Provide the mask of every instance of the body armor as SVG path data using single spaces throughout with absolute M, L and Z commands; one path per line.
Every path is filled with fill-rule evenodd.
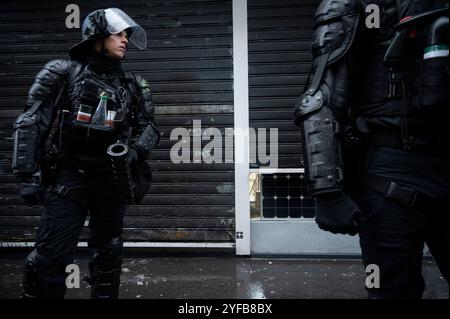
M 126 142 L 128 132 L 128 128 L 132 128 L 134 123 L 131 124 L 133 108 L 131 95 L 129 89 L 124 86 L 117 74 L 100 74 L 96 73 L 87 65 L 68 87 L 68 105 L 63 109 L 64 117 L 63 115 L 61 147 L 63 151 L 67 151 L 71 153 L 75 156 L 79 155 L 83 156 L 104 157 L 108 146 L 120 140 Z M 91 123 L 88 119 L 92 119 L 103 94 L 106 98 L 108 112 L 114 112 L 114 118 L 111 119 L 111 125 L 96 125 Z M 81 117 L 80 113 L 87 115 L 86 119 Z
M 310 191 L 314 195 L 342 190 L 343 186 L 343 166 L 342 151 L 339 139 L 342 132 L 341 119 L 345 116 L 348 105 L 348 86 L 349 82 L 348 57 L 348 52 L 352 46 L 359 23 L 359 5 L 357 1 L 341 1 L 329 0 L 321 3 L 314 17 L 314 32 L 312 46 L 314 75 L 310 86 L 295 107 L 296 123 L 302 126 L 302 135 L 306 149 L 305 156 L 306 171 L 310 182 Z
M 405 1 L 384 1 L 381 5 L 381 29 L 361 29 L 359 39 L 358 56 L 363 58 L 355 64 L 365 68 L 364 72 L 355 72 L 354 82 L 357 93 L 352 108 L 353 114 L 364 122 L 369 143 L 376 146 L 386 146 L 411 151 L 417 151 L 445 155 L 447 147 L 443 136 L 447 136 L 446 121 L 448 94 L 448 9 L 442 8 L 441 1 L 421 1 L 417 2 Z M 435 40 L 440 43 L 436 46 L 447 46 L 447 55 L 426 60 L 426 49 L 433 48 Z M 414 24 L 414 20 L 421 15 L 428 17 Z M 402 40 L 399 40 L 398 34 L 404 35 Z M 412 23 L 407 23 L 410 18 Z
M 95 181 L 97 174 L 104 174 L 102 178 L 113 175 L 115 171 L 107 152 L 108 146 L 119 141 L 137 152 L 139 160 L 131 170 L 129 176 L 134 178 L 132 200 L 125 202 L 119 200 L 120 205 L 135 204 L 142 199 L 148 188 L 149 181 L 144 181 L 145 189 L 135 172 L 143 166 L 147 167 L 145 161 L 159 139 L 159 132 L 154 121 L 154 109 L 148 84 L 145 80 L 138 76 L 120 71 L 111 73 L 99 71 L 95 64 L 88 61 L 76 61 L 56 60 L 48 63 L 37 76 L 34 84 L 31 88 L 26 111 L 18 117 L 15 126 L 14 172 L 24 178 L 30 177 L 45 166 L 45 143 L 50 133 L 53 123 L 58 119 L 58 124 L 52 139 L 52 149 L 56 149 L 59 159 L 55 161 L 55 170 L 67 172 L 59 176 L 59 180 L 49 182 L 46 197 L 56 196 L 63 206 L 80 208 L 88 206 L 88 188 L 100 181 Z M 122 240 L 120 236 L 121 228 L 115 230 L 116 236 L 111 242 L 92 243 L 95 245 L 90 265 L 92 290 L 92 298 L 118 298 Z M 64 273 L 64 264 L 42 263 L 47 257 L 39 256 L 36 248 L 28 257 L 24 273 L 24 297 L 55 298 L 62 298 L 65 292 Z M 108 110 L 116 113 L 111 126 L 92 125 L 78 116 L 82 107 L 84 111 L 92 109 L 84 114 L 89 118 L 97 106 L 101 94 L 107 94 Z M 123 190 L 113 189 L 108 185 L 111 194 L 116 202 Z M 87 178 L 81 176 L 63 175 L 74 171 L 84 172 L 91 177 Z M 114 207 L 119 215 L 122 208 Z M 118 216 L 119 221 L 114 222 L 120 225 L 122 217 Z
M 107 146 L 120 140 L 136 149 L 141 159 L 145 160 L 159 140 L 159 132 L 154 121 L 154 108 L 147 82 L 139 76 L 123 73 L 120 77 L 116 74 L 109 75 L 99 74 L 77 61 L 55 60 L 48 63 L 36 77 L 35 83 L 30 90 L 27 109 L 15 122 L 13 167 L 15 174 L 30 176 L 40 168 L 45 150 L 45 142 L 49 136 L 52 124 L 55 119 L 59 118 L 58 128 L 51 141 L 59 151 L 70 154 L 86 164 L 104 161 L 107 159 Z M 99 101 L 99 95 L 106 91 L 108 95 L 108 108 L 117 112 L 113 127 L 100 128 L 78 121 L 77 116 L 80 110 L 80 106 L 89 106 L 93 113 Z M 78 70 L 79 74 L 72 74 Z
M 342 150 L 361 148 L 363 142 L 373 146 L 393 147 L 410 151 L 423 151 L 441 153 L 447 153 L 445 141 L 446 119 L 448 99 L 448 5 L 445 9 L 440 1 L 400 1 L 390 0 L 379 2 L 381 22 L 379 29 L 368 29 L 364 24 L 364 9 L 372 1 L 352 1 L 324 0 L 315 13 L 312 47 L 313 61 L 313 76 L 308 88 L 295 107 L 295 121 L 301 128 L 305 149 L 305 162 L 311 193 L 315 195 L 343 190 L 344 184 L 344 175 L 350 176 L 347 171 L 356 169 L 350 160 L 358 156 Z M 387 55 L 396 34 L 396 30 L 407 30 L 407 37 L 398 47 L 407 53 L 389 65 Z M 434 10 L 439 10 L 420 23 L 401 25 L 400 20 L 409 18 Z M 427 54 L 426 50 L 438 50 L 438 54 Z M 423 59 L 428 56 L 433 59 Z
M 13 138 L 14 142 L 13 161 L 13 170 L 14 174 L 22 176 L 29 176 L 35 173 L 39 168 L 39 162 L 42 160 L 45 142 L 50 132 L 52 123 L 57 113 L 57 105 L 61 96 L 61 91 L 64 85 L 65 80 L 69 71 L 70 63 L 65 60 L 54 60 L 47 63 L 41 71 L 37 75 L 34 82 L 29 91 L 27 105 L 24 112 L 15 120 Z
M 90 272 L 91 294 L 92 298 L 118 298 L 119 292 L 123 242 L 121 237 L 125 204 L 136 204 L 145 196 L 150 180 L 141 181 L 151 174 L 139 174 L 143 167 L 148 168 L 145 161 L 161 136 L 154 121 L 154 109 L 148 83 L 139 76 L 123 71 L 119 60 L 108 54 L 105 45 L 105 39 L 113 35 L 124 36 L 140 49 L 145 49 L 147 41 L 146 31 L 120 9 L 109 8 L 93 11 L 85 18 L 82 28 L 82 41 L 71 48 L 69 54 L 72 60 L 54 60 L 49 62 L 37 76 L 30 90 L 27 106 L 14 124 L 14 142 L 13 171 L 23 179 L 22 198 L 30 204 L 37 203 L 40 183 L 46 180 L 45 209 L 42 215 L 34 250 L 27 257 L 24 271 L 23 298 L 64 298 L 65 289 L 65 266 L 73 262 L 75 249 L 89 211 L 89 246 L 91 250 Z M 131 152 L 114 163 L 107 155 L 108 146 L 118 142 Z M 58 125 L 52 137 L 50 149 L 46 148 L 46 141 L 56 121 Z M 125 186 L 132 192 L 125 201 L 122 197 Z M 36 178 L 47 175 L 54 171 L 53 178 Z M 126 175 L 126 184 L 119 178 Z

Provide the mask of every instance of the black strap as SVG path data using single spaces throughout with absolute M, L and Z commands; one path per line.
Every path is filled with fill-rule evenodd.
M 58 93 L 58 95 L 55 101 L 55 105 L 59 110 L 60 111 L 59 118 L 59 146 L 63 145 L 62 144 L 62 134 L 64 122 L 64 116 L 63 109 L 58 105 L 60 101 L 60 99 L 62 95 L 66 90 L 68 85 L 72 85 L 73 84 L 76 77 L 80 74 L 81 70 L 84 65 L 80 62 L 72 60 L 70 63 L 68 73 Z
M 134 75 L 130 74 L 129 75 L 127 71 L 125 79 L 127 83 L 127 87 L 131 96 L 134 102 L 135 100 L 136 102 L 138 92 L 138 88 L 136 86 L 137 84 L 138 86 L 137 81 Z
M 329 52 L 318 57 L 318 59 L 316 71 L 313 78 L 311 86 L 307 92 L 308 95 L 313 95 L 316 93 L 320 86 L 328 61 L 329 58 L 331 53 Z
M 55 106 L 59 109 L 60 109 L 59 102 L 67 87 L 68 83 L 73 83 L 74 80 L 79 73 L 83 65 L 79 62 L 71 60 L 70 63 L 68 72 L 64 79 L 64 81 L 59 91 L 55 100 Z
M 76 61 L 71 61 L 71 64 L 69 68 L 69 72 L 67 78 L 67 79 L 68 84 L 73 84 L 76 77 L 81 73 L 81 69 L 86 67 L 83 63 Z M 75 67 L 74 65 L 75 63 Z
M 311 66 L 309 71 L 308 74 L 305 86 L 304 87 L 302 94 L 306 94 L 305 93 L 307 90 L 310 83 L 310 81 L 312 73 L 312 66 Z
M 25 112 L 30 116 L 32 116 L 38 109 L 42 103 L 42 100 L 35 100 L 31 108 L 27 111 Z
M 402 2 L 400 0 L 396 0 L 397 11 L 398 17 L 398 21 L 399 21 L 408 15 L 410 11 L 410 8 L 413 3 L 413 1 L 411 0 L 408 1 L 405 6 L 402 6 Z
M 400 0 L 396 0 L 396 4 L 397 12 L 398 21 L 400 21 L 402 19 L 401 6 Z
M 85 186 L 77 186 L 79 187 L 74 186 L 70 187 L 62 184 L 55 184 L 51 186 L 50 187 L 50 191 L 64 197 L 81 204 L 84 205 L 86 204 L 88 199 L 85 192 L 84 192 L 79 191 L 85 188 Z
M 432 198 L 417 191 L 411 188 L 396 182 L 387 180 L 377 176 L 371 175 L 367 175 L 362 179 L 362 183 L 371 189 L 379 193 L 383 194 L 386 198 L 396 202 L 404 206 L 421 211 L 425 211 L 436 208 L 446 207 L 448 204 L 448 199 L 440 198 Z

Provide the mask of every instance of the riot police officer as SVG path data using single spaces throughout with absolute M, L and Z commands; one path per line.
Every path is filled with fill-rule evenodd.
M 23 282 L 23 298 L 63 298 L 66 290 L 66 266 L 74 262 L 74 252 L 88 212 L 90 230 L 88 244 L 91 252 L 89 261 L 91 298 L 118 298 L 122 258 L 122 230 L 125 205 L 140 202 L 148 185 L 148 179 L 141 183 L 143 177 L 149 177 L 149 168 L 145 161 L 158 141 L 160 135 L 154 120 L 154 108 L 148 83 L 142 77 L 122 70 L 121 63 L 130 42 L 142 49 L 146 48 L 147 38 L 145 30 L 119 8 L 109 8 L 94 11 L 87 16 L 82 25 L 82 41 L 70 49 L 70 60 L 59 59 L 48 62 L 38 74 L 30 90 L 25 111 L 17 119 L 14 126 L 13 172 L 23 180 L 22 198 L 32 206 L 43 201 L 45 210 L 41 217 L 34 250 L 26 257 Z M 51 139 L 51 147 L 45 146 L 55 121 L 58 125 Z M 115 151 L 119 151 L 122 162 L 114 162 Z M 124 182 L 131 188 L 123 189 Z M 135 196 L 124 197 L 127 192 Z
M 313 63 L 313 77 L 306 90 L 295 107 L 295 121 L 300 126 L 305 145 L 305 161 L 311 194 L 316 198 L 316 221 L 320 228 L 330 232 L 354 235 L 359 233 L 364 265 L 376 264 L 380 271 L 380 286 L 368 288 L 369 298 L 421 298 L 424 290 L 424 281 L 421 274 L 422 254 L 426 242 L 447 282 L 449 246 L 448 227 L 448 126 L 448 1 L 392 0 L 373 1 L 363 0 L 323 0 L 314 16 L 314 32 L 312 45 Z M 376 4 L 380 11 L 380 28 L 368 28 L 366 22 L 368 4 Z

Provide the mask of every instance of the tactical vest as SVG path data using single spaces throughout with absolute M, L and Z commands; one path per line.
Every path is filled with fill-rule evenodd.
M 385 60 L 386 54 L 392 43 L 395 33 L 394 26 L 407 17 L 421 14 L 438 9 L 443 8 L 441 1 L 402 1 L 388 0 L 375 2 L 380 8 L 380 28 L 367 29 L 364 24 L 358 40 L 357 59 L 353 90 L 356 97 L 354 101 L 354 115 L 359 118 L 360 129 L 368 134 L 371 145 L 393 147 L 408 150 L 418 150 L 435 151 L 446 147 L 447 141 L 443 137 L 448 135 L 448 120 L 446 116 L 448 112 L 448 35 L 443 46 L 447 51 L 447 56 L 441 56 L 430 54 L 426 50 L 439 50 L 438 46 L 430 46 L 432 27 L 437 18 L 430 19 L 426 22 L 409 27 L 408 38 L 404 41 L 401 59 L 395 64 L 387 65 Z M 363 1 L 363 7 L 376 1 Z
M 53 139 L 53 143 L 58 147 L 60 151 L 84 162 L 94 161 L 101 161 L 105 159 L 108 146 L 119 141 L 127 143 L 136 117 L 135 110 L 133 106 L 133 83 L 131 74 L 123 72 L 119 73 L 101 74 L 94 72 L 88 64 L 73 68 L 72 73 L 68 76 L 66 92 L 61 104 L 62 108 L 60 112 L 60 125 Z M 92 120 L 103 94 L 107 96 L 107 120 L 101 125 L 92 125 Z

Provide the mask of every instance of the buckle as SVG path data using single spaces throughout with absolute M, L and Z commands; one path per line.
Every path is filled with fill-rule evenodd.
M 402 79 L 402 74 L 398 72 L 396 72 L 391 68 L 389 71 L 388 79 L 389 83 L 388 90 L 387 98 L 399 98 L 403 95 L 401 93 L 402 85 L 401 81 Z
M 55 190 L 59 195 L 65 196 L 69 193 L 70 189 L 70 188 L 65 185 L 58 184 Z
M 390 182 L 389 185 L 387 192 L 385 196 L 385 197 L 396 201 L 411 208 L 414 207 L 418 193 L 414 190 L 410 188 L 400 185 L 394 182 Z

